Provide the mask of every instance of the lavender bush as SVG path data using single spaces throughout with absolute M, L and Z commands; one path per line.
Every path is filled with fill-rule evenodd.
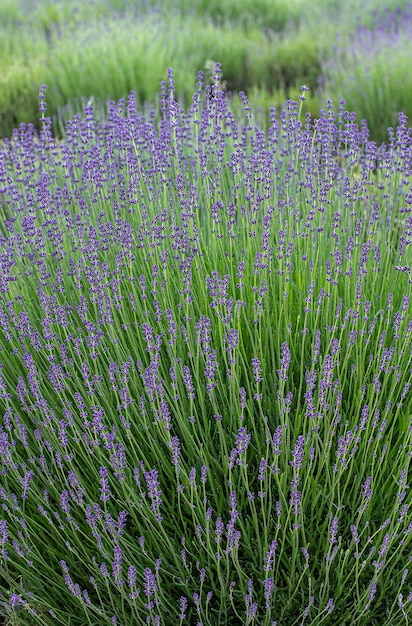
M 412 137 L 403 113 L 385 146 L 369 142 L 366 124 L 358 124 L 342 103 L 336 113 L 330 101 L 316 122 L 301 119 L 300 104 L 291 100 L 279 117 L 273 109 L 268 132 L 259 130 L 245 96 L 243 120 L 234 118 L 220 89 L 219 63 L 212 88 L 203 89 L 202 77 L 187 114 L 175 101 L 173 72 L 161 89 L 162 119 L 157 129 L 154 114 L 138 115 L 133 92 L 127 101 L 113 102 L 106 122 L 97 124 L 91 105 L 67 123 L 65 142 L 55 143 L 45 113 L 45 86 L 41 90 L 42 134 L 37 138 L 31 125 L 22 125 L 0 151 L 1 245 L 0 370 L 1 417 L 0 610 L 7 624 L 119 625 L 146 624 L 234 625 L 407 624 L 412 617 L 411 552 L 412 520 L 408 478 L 411 456 L 412 374 L 411 343 Z
M 412 2 L 405 7 L 376 14 L 368 27 L 360 26 L 343 42 L 335 48 L 334 52 L 330 51 L 323 64 L 323 72 L 321 93 L 334 99 L 338 94 L 344 93 L 348 107 L 353 108 L 361 118 L 365 117 L 368 121 L 369 128 L 373 130 L 373 139 L 379 143 L 386 140 L 388 126 L 396 124 L 398 111 L 402 111 L 410 117 L 412 113 L 412 80 L 409 69 L 412 52 Z

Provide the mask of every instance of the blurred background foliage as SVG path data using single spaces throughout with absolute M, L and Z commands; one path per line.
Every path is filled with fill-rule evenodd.
M 289 99 L 296 99 L 303 83 L 311 88 L 303 110 L 317 116 L 329 97 L 337 104 L 344 97 L 347 108 L 356 112 L 358 120 L 367 119 L 372 139 L 379 143 L 387 139 L 387 127 L 396 125 L 399 110 L 412 117 L 412 75 L 409 69 L 412 56 L 412 2 L 397 0 L 313 0 L 309 3 L 301 0 L 124 0 L 1 0 L 0 8 L 0 138 L 8 137 L 20 123 L 32 123 L 39 127 L 38 94 L 41 83 L 47 84 L 47 114 L 52 117 L 55 134 L 60 137 L 64 132 L 64 121 L 81 110 L 85 102 L 92 98 L 97 110 L 104 116 L 108 100 L 118 100 L 134 90 L 141 105 L 159 103 L 159 82 L 166 79 L 168 66 L 173 68 L 177 95 L 186 108 L 196 88 L 198 71 L 205 71 L 209 60 L 221 62 L 227 97 L 235 110 L 241 105 L 237 93 L 244 90 L 252 105 L 259 108 L 263 123 L 267 120 L 270 106 L 281 107 Z

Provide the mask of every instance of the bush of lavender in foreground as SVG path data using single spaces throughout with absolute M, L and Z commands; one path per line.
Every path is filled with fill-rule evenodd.
M 155 129 L 154 116 L 139 116 L 132 93 L 127 102 L 113 103 L 107 121 L 98 124 L 90 107 L 67 124 L 65 143 L 55 144 L 47 117 L 40 138 L 23 125 L 0 151 L 1 233 L 0 383 L 1 407 L 0 612 L 8 623 L 76 626 L 150 624 L 297 626 L 301 624 L 399 625 L 412 620 L 411 501 L 408 478 L 411 455 L 411 342 L 412 137 L 403 114 L 385 147 L 368 141 L 368 130 L 340 105 L 336 113 L 329 102 L 318 121 L 300 121 L 299 103 L 291 102 L 279 117 L 274 110 L 267 134 L 258 128 L 245 98 L 243 122 L 233 117 L 219 88 L 219 65 L 213 88 L 204 93 L 201 77 L 188 114 L 175 102 L 172 72 L 162 90 L 162 123 Z M 40 110 L 45 111 L 43 87 Z

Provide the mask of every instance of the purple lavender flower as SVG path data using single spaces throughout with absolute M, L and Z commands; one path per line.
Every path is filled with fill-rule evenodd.
M 111 465 L 114 470 L 114 476 L 119 480 L 125 480 L 126 476 L 124 471 L 126 467 L 126 456 L 124 447 L 122 443 L 118 443 L 114 445 L 114 452 L 110 456 L 110 461 Z
M 178 619 L 183 620 L 186 618 L 186 612 L 188 604 L 188 601 L 186 597 L 182 596 L 180 598 L 180 613 L 178 617 Z
M 258 609 L 258 603 L 254 602 L 256 603 L 251 604 L 251 605 L 247 610 L 247 619 L 250 620 L 254 619 L 256 617 Z
M 152 502 L 151 509 L 155 515 L 155 519 L 160 523 L 163 518 L 159 512 L 159 508 L 162 503 L 161 495 L 162 491 L 158 488 L 160 484 L 158 480 L 158 471 L 154 469 L 148 472 L 144 472 L 144 474 L 149 492 L 149 496 Z
M 260 463 L 259 470 L 258 479 L 259 481 L 263 481 L 265 478 L 267 467 L 267 461 L 264 459 L 262 459 Z
M 69 496 L 69 492 L 65 489 L 60 495 L 60 504 L 63 511 L 67 515 L 69 515 L 70 511 Z
M 196 332 L 196 342 L 198 345 L 201 344 L 203 354 L 207 354 L 210 348 L 211 336 L 210 331 L 211 327 L 211 323 L 209 318 L 202 314 L 198 322 L 197 322 L 195 326 Z
M 314 603 L 314 596 L 311 596 L 309 600 L 309 604 L 308 605 L 305 609 L 303 613 L 303 620 L 304 620 L 308 617 L 310 610 Z
M 214 377 L 216 372 L 217 366 L 216 358 L 217 352 L 216 350 L 212 350 L 206 353 L 206 358 L 205 377 L 210 379 L 211 381 Z
M 364 511 L 366 509 L 367 505 L 371 498 L 373 493 L 373 491 L 370 486 L 371 484 L 371 477 L 368 477 L 362 486 L 362 495 L 363 501 L 361 505 L 358 509 L 359 513 Z
M 388 549 L 390 540 L 390 536 L 387 532 L 387 534 L 385 534 L 382 544 L 378 552 L 378 553 L 380 557 L 384 556 Z
M 111 495 L 108 478 L 107 468 L 105 467 L 101 467 L 100 470 L 100 489 L 101 493 L 100 498 L 101 501 L 106 502 L 110 500 Z
M 257 358 L 252 358 L 252 362 L 253 372 L 256 384 L 257 383 L 262 382 L 262 380 L 263 380 L 261 376 L 262 372 L 259 359 Z
M 128 514 L 127 511 L 124 510 L 119 513 L 116 524 L 116 530 L 117 534 L 119 537 L 123 535 L 123 532 L 126 526 Z
M 377 588 L 377 584 L 375 581 L 371 583 L 369 592 L 368 601 L 366 606 L 365 609 L 369 609 L 370 606 L 374 599 L 376 595 Z
M 176 436 L 172 438 L 171 442 L 166 445 L 171 448 L 172 452 L 172 465 L 175 467 L 178 474 L 180 473 L 180 453 L 181 455 L 180 446 L 180 442 L 179 438 Z
M 9 604 L 12 609 L 14 609 L 22 607 L 26 605 L 27 603 L 28 602 L 21 597 L 23 596 L 13 593 L 10 594 L 10 599 Z
M 221 543 L 222 539 L 222 535 L 225 527 L 220 517 L 217 517 L 216 522 L 215 541 L 217 544 Z
M 187 570 L 188 565 L 187 567 L 186 552 L 186 551 L 187 550 L 183 549 L 181 551 L 181 559 L 184 566 Z
M 300 481 L 300 476 L 298 475 L 293 479 L 291 481 L 290 500 L 290 504 L 292 507 L 295 516 L 299 515 L 300 511 L 301 492 L 298 489 Z
M 265 572 L 269 572 L 272 569 L 275 552 L 278 546 L 278 542 L 276 541 L 272 541 L 265 558 L 265 566 L 264 568 Z
M 277 530 L 281 528 L 279 521 L 282 516 L 282 510 L 281 503 L 280 501 L 276 501 L 275 506 L 276 512 L 276 516 L 278 520 L 278 524 L 276 526 Z
M 238 347 L 239 339 L 239 333 L 237 329 L 228 329 L 225 334 L 225 338 L 226 350 L 228 352 L 233 352 Z
M 398 482 L 399 487 L 400 485 L 400 490 L 397 494 L 397 504 L 396 509 L 399 509 L 400 506 L 404 500 L 407 494 L 406 490 L 409 489 L 409 485 L 406 484 L 406 479 L 407 473 L 406 469 L 403 469 L 400 474 L 400 476 Z
M 252 598 L 253 585 L 253 581 L 252 579 L 248 579 L 248 592 L 245 597 L 245 601 L 246 607 L 250 606 Z
M 294 449 L 292 452 L 293 460 L 289 464 L 297 470 L 301 469 L 303 462 L 303 456 L 304 452 L 303 452 L 305 440 L 304 436 L 300 435 L 297 439 Z
M 274 581 L 272 577 L 271 577 L 267 579 L 263 582 L 263 583 L 265 591 L 264 590 L 264 595 L 266 602 L 265 607 L 268 611 L 271 605 L 271 601 L 273 593 L 275 587 L 274 585 Z
M 137 574 L 136 569 L 134 566 L 130 566 L 128 569 L 128 584 L 130 588 L 134 587 L 136 586 Z
M 156 415 L 156 417 L 163 421 L 165 425 L 164 428 L 165 430 L 170 431 L 171 427 L 171 413 L 168 405 L 165 399 L 163 397 L 160 402 L 160 408 Z
M 207 477 L 207 472 L 208 470 L 207 466 L 203 465 L 201 468 L 201 481 L 204 485 L 206 483 Z
M 183 369 L 184 377 L 183 375 L 183 380 L 186 388 L 188 397 L 191 401 L 195 399 L 195 391 L 191 374 L 190 370 L 188 366 L 184 366 Z
M 68 573 L 64 574 L 64 580 L 69 591 L 70 591 L 71 595 L 75 597 L 79 597 L 81 596 L 81 592 L 79 584 L 74 582 L 70 576 Z
M 332 545 L 336 543 L 336 538 L 338 526 L 339 521 L 337 517 L 334 517 L 331 523 L 330 530 L 330 534 L 329 541 Z
M 285 341 L 282 345 L 282 355 L 280 363 L 280 369 L 276 371 L 281 381 L 287 381 L 287 371 L 290 365 L 291 359 L 291 355 L 288 346 Z
M 241 427 L 238 432 L 238 437 L 236 443 L 236 447 L 232 451 L 229 460 L 228 465 L 229 469 L 233 467 L 234 460 L 242 455 L 247 449 L 251 439 L 251 435 L 247 433 L 245 427 Z M 243 457 L 242 459 L 237 459 L 237 463 L 240 465 L 245 465 L 246 461 Z
M 113 577 L 116 585 L 121 586 L 126 582 L 121 577 L 122 565 L 123 553 L 119 546 L 114 546 L 114 560 L 112 564 Z
M 355 544 L 357 544 L 361 541 L 360 540 L 357 529 L 355 525 L 351 525 L 350 527 L 351 535 L 352 533 L 352 538 Z
M 240 397 L 240 409 L 242 410 L 246 408 L 246 391 L 242 386 L 239 391 Z
M 7 521 L 5 520 L 0 520 L 0 547 L 2 548 L 2 552 L 3 558 L 5 555 L 5 550 L 4 546 L 5 546 L 7 542 L 9 537 Z
M 196 468 L 194 467 L 192 467 L 189 473 L 189 483 L 191 487 L 191 488 L 195 487 L 196 473 Z
M 227 547 L 226 553 L 229 554 L 233 553 L 234 550 L 239 547 L 240 538 L 241 532 L 235 529 L 236 522 L 239 517 L 239 513 L 237 509 L 236 498 L 236 492 L 232 491 L 230 495 L 231 515 L 228 523 L 226 527 Z M 217 528 L 217 521 L 216 526 Z
M 26 499 L 28 498 L 28 494 L 30 487 L 31 482 L 34 476 L 35 475 L 33 470 L 29 470 L 31 471 L 26 472 L 22 480 L 22 492 L 21 497 L 22 499 Z
M 149 600 L 154 595 L 155 595 L 158 590 L 156 579 L 155 575 L 153 573 L 150 568 L 145 568 L 144 573 L 144 580 L 143 584 L 145 596 L 149 601 L 147 607 L 154 608 L 155 603 Z

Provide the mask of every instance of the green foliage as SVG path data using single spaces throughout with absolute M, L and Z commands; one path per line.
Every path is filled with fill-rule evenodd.
M 24 63 L 22 62 L 15 62 L 8 65 L 4 65 L 0 80 L 1 84 L 0 93 L 0 137 L 10 135 L 13 128 L 17 127 L 20 123 L 30 121 L 35 122 L 38 118 L 38 90 L 44 74 L 44 69 L 42 60 L 34 57 Z
M 177 3 L 180 9 L 192 12 L 197 15 L 212 19 L 217 25 L 225 25 L 232 24 L 247 31 L 251 28 L 258 28 L 268 31 L 281 32 L 292 22 L 297 22 L 301 15 L 304 4 L 301 0 L 244 0 L 240 3 L 236 0 L 226 0 L 222 2 L 218 0 L 195 0 L 189 3 L 185 0 L 181 0 Z
M 16 25 L 24 20 L 24 13 L 19 5 L 18 0 L 3 0 L 0 4 L 0 23 L 5 27 L 10 28 Z
M 94 96 L 96 100 L 119 99 L 135 89 L 140 103 L 154 101 L 159 85 L 167 70 L 169 59 L 173 58 L 176 71 L 177 92 L 186 103 L 190 102 L 198 71 L 204 69 L 207 58 L 223 59 L 224 78 L 229 92 L 250 91 L 255 85 L 269 97 L 275 91 L 284 90 L 287 99 L 291 90 L 304 83 L 314 88 L 319 67 L 317 60 L 319 45 L 316 39 L 300 35 L 294 40 L 289 39 L 271 42 L 254 28 L 246 35 L 238 28 L 214 25 L 210 22 L 203 23 L 197 20 L 188 21 L 176 16 L 163 21 L 158 18 L 148 18 L 130 23 L 128 19 L 119 19 L 108 24 L 97 23 L 63 35 L 51 35 L 50 42 L 53 53 L 36 62 L 32 60 L 23 67 L 19 64 L 9 67 L 8 76 L 4 76 L 3 100 L 2 135 L 8 135 L 17 123 L 28 120 L 36 121 L 37 86 L 43 82 L 49 85 L 48 102 L 50 115 L 55 115 L 58 108 L 78 98 Z M 7 102 L 13 102 L 13 114 L 7 106 Z M 299 50 L 305 62 L 299 62 Z M 129 38 L 123 37 L 127 28 Z
M 0 137 L 10 136 L 13 129 L 22 122 L 31 122 L 39 126 L 36 104 L 39 85 L 46 82 L 49 88 L 49 115 L 56 116 L 59 109 L 80 98 L 93 96 L 96 102 L 125 97 L 133 89 L 141 103 L 155 101 L 159 83 L 169 66 L 174 65 L 181 101 L 189 103 L 198 72 L 209 58 L 221 61 L 228 91 L 235 94 L 241 90 L 251 95 L 259 91 L 265 103 L 277 104 L 279 95 L 283 93 L 286 99 L 302 84 L 308 85 L 316 96 L 319 77 L 326 75 L 324 66 L 333 57 L 337 34 L 342 48 L 359 25 L 372 26 L 377 17 L 393 9 L 407 7 L 407 0 L 366 0 L 361 5 L 354 0 L 343 3 L 335 0 L 316 0 L 308 4 L 300 0 L 234 0 L 158 1 L 104 0 L 95 4 L 76 0 L 21 0 L 3 0 L 0 7 Z M 410 94 L 408 64 L 411 44 L 406 40 L 404 51 L 372 63 L 371 71 L 366 71 L 365 64 L 350 57 L 340 68 L 328 74 L 329 82 L 319 94 L 322 100 L 328 93 L 336 102 L 343 97 L 360 117 L 366 116 L 373 136 L 381 141 L 400 108 L 409 113 Z
M 49 44 L 53 54 L 47 54 L 43 45 L 43 59 L 31 60 L 25 65 L 17 64 L 9 68 L 8 74 L 4 77 L 2 131 L 3 135 L 9 134 L 16 124 L 26 120 L 37 121 L 35 114 L 39 83 L 47 83 L 49 114 L 55 115 L 58 109 L 76 99 L 93 96 L 96 100 L 119 99 L 135 89 L 140 103 L 153 102 L 158 92 L 159 83 L 165 75 L 171 58 L 174 63 L 178 95 L 189 105 L 198 71 L 204 69 L 207 58 L 223 59 L 223 71 L 228 91 L 236 93 L 242 90 L 248 92 L 256 84 L 266 95 L 283 88 L 288 98 L 289 90 L 300 83 L 313 84 L 317 73 L 318 41 L 301 35 L 292 42 L 288 39 L 271 42 L 255 28 L 246 34 L 238 27 L 218 26 L 209 21 L 191 20 L 176 16 L 162 19 L 158 16 L 147 17 L 130 22 L 129 18 L 120 18 L 108 23 L 98 22 L 60 34 L 51 33 Z M 298 49 L 305 60 L 299 68 Z M 14 102 L 12 115 L 7 102 Z M 298 77 L 292 82 L 294 73 Z
M 412 16 L 409 16 L 409 26 L 404 32 L 401 26 L 399 32 L 387 34 L 383 33 L 374 35 L 373 31 L 339 49 L 326 66 L 325 81 L 321 91 L 323 98 L 329 97 L 336 102 L 343 97 L 348 108 L 356 112 L 358 119 L 366 119 L 373 139 L 380 143 L 388 139 L 388 127 L 395 127 L 398 120 L 398 113 L 402 112 L 412 119 L 412 75 L 410 71 L 410 61 L 412 57 L 412 45 L 411 32 Z M 349 66 L 351 71 L 346 71 Z

